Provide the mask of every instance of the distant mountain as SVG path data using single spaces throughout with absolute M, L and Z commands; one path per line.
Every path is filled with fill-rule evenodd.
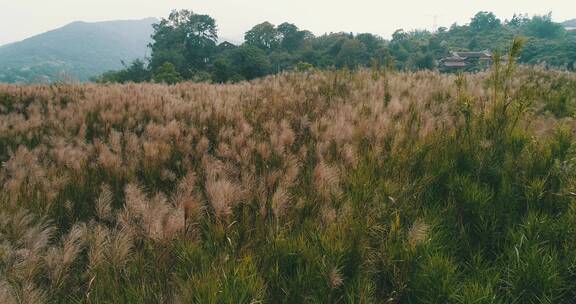
M 564 26 L 565 27 L 576 28 L 576 19 L 571 19 L 573 20 L 569 20 L 562 23 Z
M 25 40 L 0 47 L 0 82 L 13 82 L 28 83 L 71 79 L 83 81 L 107 71 L 122 68 L 122 61 L 128 63 L 137 58 L 142 58 L 150 54 L 146 45 L 151 41 L 152 25 L 157 21 L 154 17 L 141 20 L 111 21 L 91 23 L 83 22 L 75 22 L 54 30 L 29 38 Z

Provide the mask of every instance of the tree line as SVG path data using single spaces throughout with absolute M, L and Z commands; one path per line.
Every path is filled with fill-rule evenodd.
M 260 23 L 245 33 L 244 42 L 238 45 L 227 42 L 218 43 L 218 34 L 216 22 L 212 17 L 187 10 L 175 10 L 166 18 L 153 25 L 154 31 L 150 45 L 151 54 L 150 58 L 134 60 L 122 70 L 105 73 L 98 78 L 98 82 L 143 82 L 148 81 L 174 83 L 184 80 L 222 82 L 233 82 L 252 79 L 289 70 L 307 70 L 313 68 L 343 68 L 354 69 L 359 67 L 376 66 L 400 70 L 412 70 L 435 69 L 439 58 L 449 55 L 450 51 L 483 50 L 505 53 L 510 41 L 519 36 L 527 37 L 527 44 L 519 58 L 519 63 L 540 64 L 572 70 L 576 69 L 576 32 L 566 30 L 563 25 L 552 21 L 551 14 L 540 16 L 515 15 L 509 20 L 500 21 L 492 12 L 479 12 L 465 25 L 454 24 L 449 28 L 441 27 L 433 32 L 425 30 L 405 31 L 401 29 L 394 32 L 390 41 L 369 33 L 356 34 L 341 32 L 315 36 L 311 31 L 300 29 L 295 25 L 287 22 L 277 25 L 267 22 Z

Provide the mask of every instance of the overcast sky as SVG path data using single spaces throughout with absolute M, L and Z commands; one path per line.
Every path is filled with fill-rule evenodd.
M 434 25 L 447 27 L 456 22 L 460 24 L 468 23 L 471 16 L 482 10 L 492 11 L 501 19 L 509 18 L 515 13 L 542 14 L 552 11 L 554 20 L 559 21 L 576 18 L 576 0 L 416 0 L 277 0 L 108 0 L 0 0 L 0 45 L 21 40 L 30 36 L 53 29 L 74 21 L 97 21 L 127 19 L 140 19 L 148 17 L 166 17 L 172 9 L 188 8 L 197 13 L 208 14 L 215 18 L 218 24 L 220 37 L 241 41 L 244 32 L 248 30 L 254 25 L 263 21 L 269 21 L 276 24 L 286 21 L 294 23 L 301 28 L 310 30 L 316 34 L 341 31 L 352 32 L 371 32 L 388 38 L 397 28 L 410 29 L 431 29 Z

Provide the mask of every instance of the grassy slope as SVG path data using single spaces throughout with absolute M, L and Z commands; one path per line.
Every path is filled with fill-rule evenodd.
M 574 115 L 576 78 L 573 74 L 524 68 L 513 77 L 505 71 L 459 77 L 432 73 L 332 72 L 282 75 L 237 85 L 183 84 L 175 86 L 153 85 L 122 85 L 0 86 L 0 160 L 6 163 L 0 170 L 0 303 L 19 298 L 33 302 L 146 303 L 253 303 L 260 300 L 267 303 L 573 303 L 576 298 L 576 240 Z

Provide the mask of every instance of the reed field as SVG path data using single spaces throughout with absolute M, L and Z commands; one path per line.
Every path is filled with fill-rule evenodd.
M 399 72 L 381 69 L 294 72 L 236 84 L 183 83 L 179 84 L 104 84 L 0 85 L 0 303 L 523 303 L 576 303 L 576 74 L 535 67 L 515 67 L 512 59 L 509 65 L 496 64 L 492 70 L 476 74 L 453 75 L 430 72 Z

